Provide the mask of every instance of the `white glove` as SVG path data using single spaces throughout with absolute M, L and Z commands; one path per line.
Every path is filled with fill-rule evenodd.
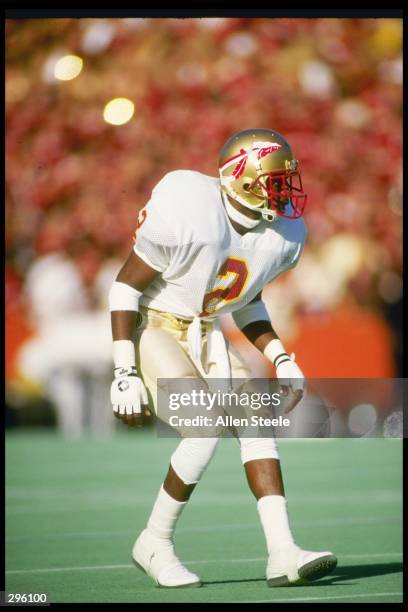
M 283 361 L 283 359 L 276 368 L 276 374 L 280 385 L 283 386 L 290 387 L 294 391 L 299 390 L 303 391 L 305 382 L 304 376 L 298 365 L 295 362 L 295 354 L 291 353 L 290 360 Z
M 123 367 L 121 368 L 115 368 L 115 379 L 112 383 L 111 388 L 111 402 L 115 416 L 129 415 L 140 415 L 142 412 L 142 404 L 148 405 L 148 398 L 146 389 L 142 380 L 138 377 L 136 368 L 132 367 L 127 368 Z
M 295 362 L 295 354 L 291 353 L 290 359 L 285 360 L 281 359 L 279 363 L 276 367 L 276 373 L 280 388 L 280 393 L 284 396 L 288 396 L 290 388 L 294 394 L 285 407 L 284 413 L 287 414 L 299 403 L 303 396 L 305 381 L 304 376 L 298 365 Z
M 289 395 L 289 390 L 292 390 L 292 397 L 286 406 L 284 412 L 290 412 L 302 398 L 304 389 L 305 381 L 303 373 L 295 362 L 295 356 L 293 352 L 289 357 L 279 339 L 277 338 L 270 341 L 264 349 L 264 355 L 276 366 L 276 374 L 280 388 L 280 393 L 285 397 Z

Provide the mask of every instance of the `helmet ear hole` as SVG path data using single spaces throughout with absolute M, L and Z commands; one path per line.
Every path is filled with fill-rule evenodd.
M 243 185 L 243 189 L 245 192 L 249 192 L 250 183 L 244 183 Z

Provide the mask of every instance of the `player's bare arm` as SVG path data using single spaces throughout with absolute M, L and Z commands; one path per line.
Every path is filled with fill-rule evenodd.
M 147 402 L 147 393 L 135 367 L 134 346 L 134 333 L 140 317 L 137 307 L 137 297 L 154 279 L 158 275 L 158 271 L 150 267 L 132 251 L 120 271 L 112 288 L 110 297 L 112 336 L 114 344 L 115 378 L 112 384 L 111 397 L 115 416 L 125 423 L 131 426 L 141 426 Z
M 244 326 L 241 330 L 250 342 L 261 352 L 263 352 L 269 342 L 275 339 L 278 339 L 278 335 L 273 328 L 271 322 L 266 320 L 256 320 L 258 321 L 253 321 Z M 262 299 L 262 292 L 259 292 L 252 301 L 251 304 L 259 303 Z
M 116 282 L 124 283 L 141 292 L 150 284 L 159 273 L 148 265 L 139 257 L 132 250 L 122 267 L 116 279 Z M 111 316 L 112 334 L 113 340 L 132 339 L 139 315 L 137 311 L 125 311 L 111 311 Z
M 286 407 L 285 412 L 288 413 L 299 403 L 303 396 L 304 376 L 297 364 L 294 361 L 294 356 L 290 357 L 286 352 L 277 334 L 273 328 L 270 320 L 255 320 L 245 324 L 245 318 L 241 330 L 248 340 L 273 363 L 276 369 L 277 377 L 280 383 L 280 392 L 287 397 L 292 390 L 292 394 L 290 400 Z M 256 313 L 257 308 L 263 317 L 266 311 L 262 301 L 262 292 L 259 292 L 248 306 L 253 308 Z M 235 315 L 236 323 L 241 319 Z

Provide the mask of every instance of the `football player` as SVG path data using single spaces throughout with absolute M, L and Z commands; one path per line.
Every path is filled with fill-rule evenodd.
M 157 402 L 157 379 L 220 378 L 249 379 L 250 371 L 236 350 L 226 342 L 219 325 L 219 316 L 231 312 L 235 322 L 245 335 L 276 367 L 276 375 L 284 393 L 292 393 L 292 409 L 302 397 L 305 377 L 293 357 L 289 356 L 274 330 L 261 297 L 262 288 L 283 272 L 296 265 L 303 249 L 306 233 L 303 215 L 307 197 L 303 190 L 299 164 L 285 138 L 273 130 L 255 128 L 232 135 L 221 150 L 217 179 L 188 169 L 169 172 L 153 189 L 150 200 L 139 214 L 134 247 L 113 284 L 109 295 L 113 337 L 114 379 L 111 389 L 111 399 L 115 415 L 129 425 L 139 425 L 150 393 L 155 409 Z M 273 437 L 257 438 L 240 437 L 239 441 L 242 460 L 250 489 L 255 497 L 269 555 L 266 570 L 267 584 L 272 587 L 316 580 L 336 567 L 337 559 L 332 553 L 305 551 L 296 545 L 290 527 L 277 447 Z M 169 468 L 146 525 L 134 544 L 132 555 L 134 562 L 162 587 L 200 586 L 200 578 L 186 568 L 176 556 L 173 540 L 177 520 L 215 451 L 219 437 L 184 437 L 171 456 Z

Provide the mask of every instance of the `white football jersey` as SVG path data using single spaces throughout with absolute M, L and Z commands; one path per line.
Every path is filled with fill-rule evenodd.
M 223 204 L 219 179 L 207 176 L 195 171 L 179 170 L 166 174 L 153 190 L 151 198 L 139 215 L 138 228 L 135 235 L 134 251 L 147 264 L 161 273 L 144 291 L 140 301 L 142 305 L 189 319 L 199 316 L 210 318 L 238 310 L 251 301 L 274 278 L 297 263 L 305 241 L 306 230 L 303 218 L 291 219 L 280 217 L 272 223 L 263 220 L 253 229 L 241 235 L 233 228 Z

